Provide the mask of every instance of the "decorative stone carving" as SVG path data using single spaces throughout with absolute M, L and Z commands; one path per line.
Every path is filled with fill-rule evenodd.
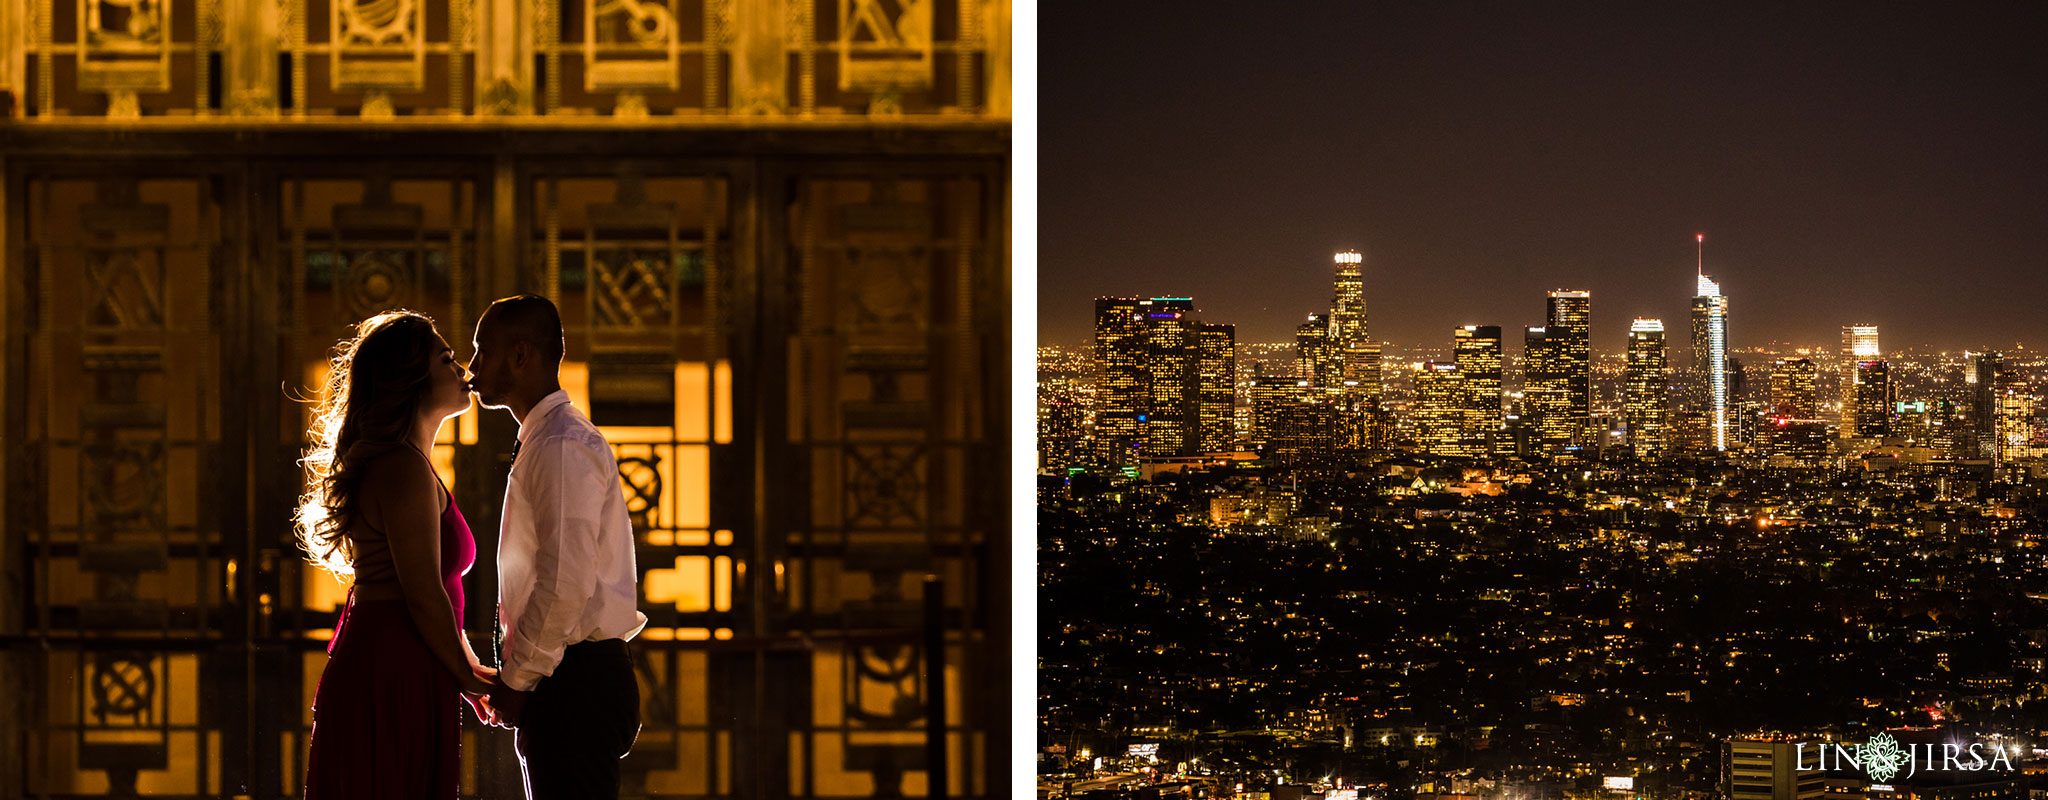
M 330 28 L 334 48 L 332 86 L 337 89 L 416 91 L 423 87 L 425 64 L 424 10 L 418 0 L 332 0 L 329 6 Z
M 87 91 L 120 92 L 161 92 L 170 89 L 171 4 L 162 0 L 79 0 L 81 24 L 78 29 L 79 88 Z M 119 101 L 111 113 L 117 116 L 133 107 L 131 99 Z
M 933 82 L 933 0 L 839 0 L 839 85 L 842 90 L 859 90 L 894 97 L 904 92 L 929 89 Z
M 584 27 L 585 89 L 592 92 L 679 88 L 680 38 L 672 8 L 655 0 L 584 0 L 586 23 Z

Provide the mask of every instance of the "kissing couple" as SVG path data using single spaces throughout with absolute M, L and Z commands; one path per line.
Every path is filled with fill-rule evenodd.
M 311 426 L 295 528 L 311 559 L 350 587 L 317 689 L 305 784 L 305 798 L 456 798 L 458 788 L 460 707 L 465 702 L 483 723 L 514 730 L 527 798 L 617 798 L 620 762 L 638 735 L 640 696 L 627 644 L 647 623 L 637 607 L 634 537 L 610 444 L 559 386 L 565 339 L 559 312 L 548 298 L 522 294 L 493 302 L 478 321 L 468 362 L 463 365 L 428 316 L 393 310 L 364 319 L 338 347 Z M 461 629 L 465 598 L 461 580 L 476 560 L 476 540 L 429 457 L 442 424 L 468 410 L 472 393 L 483 408 L 508 410 L 520 425 L 501 513 L 495 667 L 483 662 Z

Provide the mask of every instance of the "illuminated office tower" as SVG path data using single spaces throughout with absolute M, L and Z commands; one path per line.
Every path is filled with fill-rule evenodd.
M 1993 460 L 1994 466 L 2003 466 L 2016 460 L 2041 455 L 2041 449 L 2033 445 L 2034 432 L 2033 421 L 2035 404 L 2033 395 L 2015 381 L 2004 380 L 1994 390 L 1994 434 L 1996 438 Z
M 1334 382 L 1325 383 L 1326 388 L 1339 388 L 1337 418 L 1340 429 L 1337 434 L 1341 447 L 1365 447 L 1375 444 L 1381 424 L 1379 412 L 1381 385 L 1380 347 L 1370 341 L 1362 274 L 1363 256 L 1355 251 L 1344 251 L 1334 255 L 1335 275 L 1330 330 L 1334 352 L 1340 362 Z
M 1073 386 L 1063 383 L 1041 384 L 1037 412 L 1037 436 L 1039 448 L 1039 472 L 1044 473 L 1056 473 L 1074 464 L 1082 435 L 1083 411 Z
M 1273 437 L 1277 417 L 1281 410 L 1281 404 L 1298 395 L 1300 379 L 1291 374 L 1275 375 L 1268 372 L 1262 361 L 1255 369 L 1254 375 L 1249 381 L 1247 398 L 1252 407 L 1252 420 L 1249 433 L 1250 447 L 1263 453 L 1269 452 L 1269 445 Z
M 1199 431 L 1199 451 L 1204 452 L 1218 452 L 1233 449 L 1235 444 L 1235 325 L 1202 323 L 1198 329 Z
M 1841 431 L 1844 436 L 1853 435 L 1858 428 L 1856 413 L 1857 400 L 1856 363 L 1863 361 L 1877 360 L 1883 357 L 1879 343 L 1878 327 L 1873 325 L 1849 325 L 1842 327 L 1841 372 Z
M 1147 344 L 1145 322 L 1140 312 L 1140 299 L 1103 297 L 1095 300 L 1095 335 L 1094 356 L 1097 388 L 1094 438 L 1097 456 L 1110 464 L 1124 464 L 1143 446 L 1144 420 L 1149 409 L 1149 372 L 1146 367 Z
M 1530 438 L 1530 449 L 1536 455 L 1553 458 L 1565 456 L 1573 443 L 1577 428 L 1570 414 L 1569 373 L 1564 369 L 1563 341 L 1551 339 L 1547 327 L 1527 327 L 1525 331 L 1523 413 L 1532 421 L 1533 434 Z
M 1200 445 L 1200 402 L 1199 335 L 1201 324 L 1196 318 L 1192 300 L 1188 298 L 1155 298 L 1139 304 L 1145 319 L 1147 345 L 1146 366 L 1150 374 L 1143 454 L 1147 456 L 1186 456 L 1196 454 Z
M 1334 390 L 1342 387 L 1342 363 L 1337 344 L 1332 335 L 1332 324 L 1328 314 L 1310 314 L 1308 321 L 1297 327 L 1297 360 L 1298 376 L 1309 381 L 1312 388 Z
M 1278 463 L 1300 467 L 1312 465 L 1328 457 L 1334 442 L 1332 431 L 1332 404 L 1308 394 L 1309 387 L 1301 386 L 1299 392 L 1283 397 L 1275 408 L 1270 438 L 1264 455 Z
M 1748 391 L 1748 374 L 1739 359 L 1730 357 L 1727 366 L 1729 402 L 1728 419 L 1729 443 L 1731 448 L 1747 448 L 1757 444 L 1756 437 L 1758 426 L 1763 416 L 1763 401 L 1752 400 Z M 1768 391 L 1768 380 L 1767 375 L 1762 385 L 1764 390 Z
M 1363 289 L 1362 270 L 1362 255 L 1355 251 L 1338 252 L 1334 257 L 1335 268 L 1334 293 L 1331 316 L 1332 335 L 1342 346 L 1365 341 L 1367 337 L 1367 320 Z
M 1466 447 L 1466 407 L 1467 397 L 1458 365 L 1433 360 L 1419 365 L 1414 377 L 1416 440 L 1420 452 L 1442 456 L 1459 456 L 1473 454 Z
M 1859 361 L 1878 360 L 1883 356 L 1880 346 L 1878 325 L 1851 325 L 1842 327 L 1843 344 L 1841 353 L 1844 361 L 1851 364 Z
M 1343 379 L 1344 391 L 1340 398 L 1344 417 L 1344 428 L 1339 434 L 1339 445 L 1347 447 L 1381 447 L 1386 433 L 1385 415 L 1380 408 L 1383 393 L 1381 360 L 1382 350 L 1380 344 L 1368 342 L 1351 346 L 1346 352 Z
M 1547 304 L 1546 336 L 1555 346 L 1556 366 L 1564 382 L 1566 410 L 1571 428 L 1570 437 L 1573 444 L 1584 445 L 1590 435 L 1590 296 L 1588 292 L 1558 290 L 1549 293 Z
M 1882 360 L 1857 361 L 1854 369 L 1856 388 L 1855 415 L 1857 436 L 1879 438 L 1890 435 L 1893 409 L 1893 395 L 1887 362 Z
M 1730 443 L 1730 377 L 1728 372 L 1727 329 L 1728 300 L 1717 283 L 1703 273 L 1703 233 L 1700 237 L 1702 253 L 1696 293 L 1692 302 L 1692 324 L 1694 369 L 1698 387 L 1696 394 L 1698 407 L 1703 414 L 1707 445 L 1718 452 L 1727 450 Z
M 1771 417 L 1806 420 L 1817 419 L 1818 413 L 1815 385 L 1818 370 L 1813 361 L 1803 359 L 1780 359 L 1774 363 L 1770 382 Z
M 1489 452 L 1491 439 L 1503 424 L 1502 363 L 1501 327 L 1468 325 L 1454 329 L 1454 357 L 1463 388 L 1464 444 L 1468 454 L 1477 456 Z
M 1989 459 L 1995 467 L 2002 467 L 2014 460 L 2042 454 L 2033 444 L 2033 420 L 2035 405 L 2032 393 L 2018 374 L 2005 368 L 2002 354 L 1993 351 L 1976 355 L 1969 377 L 1975 385 L 1976 424 L 1981 457 Z
M 1842 327 L 1842 355 L 1846 361 L 1874 360 L 1882 355 L 1880 347 L 1878 325 L 1850 325 Z
M 1770 407 L 1763 422 L 1758 442 L 1772 467 L 1799 468 L 1820 466 L 1827 456 L 1828 446 L 1827 423 L 1819 418 L 1816 388 L 1818 365 L 1807 359 L 1781 359 L 1774 362 L 1770 378 Z
M 1661 320 L 1637 318 L 1631 325 L 1625 357 L 1624 418 L 1632 451 L 1637 458 L 1652 458 L 1664 452 L 1667 446 L 1667 394 L 1668 364 L 1664 325 Z
M 1996 460 L 1999 452 L 1996 409 L 1997 389 L 2005 374 L 2000 353 L 1996 350 L 1975 354 L 1965 375 L 1966 383 L 1972 387 L 1971 415 L 1977 449 L 1976 457 Z

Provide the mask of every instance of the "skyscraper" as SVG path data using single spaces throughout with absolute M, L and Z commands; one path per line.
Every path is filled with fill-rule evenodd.
M 1661 320 L 1637 318 L 1631 325 L 1625 359 L 1624 417 L 1632 450 L 1637 458 L 1652 458 L 1664 452 L 1667 446 L 1667 389 L 1668 365 L 1664 326 Z
M 1480 455 L 1488 452 L 1490 439 L 1503 423 L 1502 366 L 1501 327 L 1467 325 L 1454 329 L 1454 356 L 1464 395 L 1461 405 L 1464 413 L 1464 433 L 1465 447 L 1469 455 Z
M 1367 334 L 1367 320 L 1362 279 L 1362 255 L 1354 250 L 1336 253 L 1334 259 L 1335 268 L 1334 293 L 1331 314 L 1333 336 L 1342 346 L 1365 341 Z
M 1145 319 L 1147 345 L 1146 366 L 1150 374 L 1148 412 L 1146 416 L 1144 454 L 1156 456 L 1194 456 L 1200 445 L 1200 417 L 1199 324 L 1191 298 L 1155 298 L 1139 304 Z
M 1525 415 L 1531 419 L 1533 431 L 1530 447 L 1534 454 L 1554 458 L 1566 456 L 1579 429 L 1570 413 L 1569 374 L 1565 369 L 1564 338 L 1552 339 L 1546 327 L 1527 327 L 1525 333 L 1523 410 Z
M 1965 376 L 1966 382 L 1974 388 L 1971 406 L 1974 435 L 1978 450 L 1976 457 L 1996 460 L 1999 453 L 1997 415 L 1998 388 L 2005 371 L 2000 352 L 1988 351 L 1975 355 Z
M 1876 360 L 1882 358 L 1877 325 L 1848 325 L 1842 327 L 1841 371 L 1841 431 L 1844 436 L 1853 435 L 1858 428 L 1856 413 L 1856 364 L 1861 361 Z
M 1546 320 L 1546 338 L 1555 345 L 1556 362 L 1555 367 L 1563 381 L 1565 412 L 1569 419 L 1571 444 L 1586 445 L 1590 429 L 1590 394 L 1591 390 L 1590 349 L 1590 292 L 1573 290 L 1558 290 L 1548 293 Z
M 1334 255 L 1335 275 L 1330 330 L 1334 354 L 1339 361 L 1334 378 L 1326 387 L 1342 389 L 1336 397 L 1340 445 L 1350 447 L 1364 447 L 1374 445 L 1380 425 L 1381 375 L 1379 346 L 1370 341 L 1362 272 L 1363 256 L 1353 249 Z
M 1878 325 L 1849 325 L 1842 328 L 1842 355 L 1846 361 L 1872 360 L 1882 355 L 1880 347 Z
M 1297 355 L 1298 375 L 1309 381 L 1312 388 L 1335 391 L 1342 387 L 1342 367 L 1341 352 L 1333 337 L 1331 318 L 1326 314 L 1311 314 L 1306 322 L 1297 327 Z
M 1728 373 L 1727 332 L 1728 298 L 1722 295 L 1719 285 L 1703 272 L 1703 233 L 1700 237 L 1702 252 L 1696 292 L 1692 304 L 1692 321 L 1694 373 L 1698 388 L 1696 392 L 1697 403 L 1705 418 L 1707 444 L 1716 451 L 1727 451 L 1730 441 L 1730 377 Z
M 1332 404 L 1324 399 L 1306 394 L 1309 387 L 1301 386 L 1300 391 L 1282 398 L 1275 409 L 1271 434 L 1265 455 L 1276 462 L 1300 468 L 1311 467 L 1328 460 L 1333 441 L 1332 430 Z
M 1249 434 L 1250 446 L 1262 453 L 1268 453 L 1277 418 L 1281 411 L 1281 405 L 1299 394 L 1300 379 L 1289 373 L 1273 375 L 1262 362 L 1256 366 L 1248 387 L 1248 399 L 1252 409 L 1252 422 Z
M 2040 455 L 2040 449 L 2033 445 L 2035 399 L 2032 393 L 2008 380 L 1996 387 L 1994 403 L 1994 433 L 1996 440 L 1993 462 L 1995 466 L 2003 466 L 2015 460 Z
M 1815 387 L 1817 368 L 1812 360 L 1802 359 L 1781 359 L 1774 363 L 1770 383 L 1771 416 L 1804 420 L 1817 418 L 1818 411 Z
M 1887 361 L 1881 360 L 1857 361 L 1854 371 L 1856 388 L 1855 415 L 1857 436 L 1879 438 L 1890 435 L 1893 409 L 1893 396 Z
M 1774 467 L 1817 467 L 1826 456 L 1828 443 L 1826 423 L 1818 418 L 1816 383 L 1819 368 L 1812 360 L 1802 359 L 1781 359 L 1773 363 L 1770 375 L 1770 405 L 1764 417 L 1758 443 Z
M 1414 377 L 1416 438 L 1420 452 L 1443 456 L 1459 456 L 1471 454 L 1466 447 L 1466 395 L 1458 364 L 1433 361 L 1419 365 Z
M 1199 451 L 1216 452 L 1233 449 L 1236 440 L 1235 421 L 1235 326 L 1228 324 L 1202 323 L 1198 331 L 1199 429 Z
M 1149 410 L 1149 372 L 1146 368 L 1145 320 L 1140 313 L 1140 301 L 1135 298 L 1102 297 L 1095 300 L 1095 335 L 1094 356 L 1097 390 L 1094 436 L 1097 456 L 1107 463 L 1122 464 L 1134 457 L 1143 444 L 1144 433 L 1143 421 Z
M 1082 436 L 1083 411 L 1075 395 L 1074 387 L 1065 383 L 1041 382 L 1037 412 L 1037 432 L 1040 473 L 1051 473 L 1063 470 L 1072 465 Z

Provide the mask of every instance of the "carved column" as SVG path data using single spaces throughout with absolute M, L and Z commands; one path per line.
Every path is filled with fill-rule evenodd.
M 476 38 L 475 111 L 477 115 L 521 115 L 534 113 L 532 48 L 534 20 L 526 13 L 534 5 L 520 0 L 476 0 L 474 18 L 470 20 Z
M 30 18 L 31 4 L 27 2 L 0 2 L 0 91 L 7 99 L 6 107 L 0 109 L 0 118 L 24 115 L 26 95 L 31 89 L 25 82 L 27 57 L 30 33 L 33 29 Z
M 732 39 L 732 110 L 739 114 L 779 115 L 787 112 L 788 102 L 786 91 L 788 71 L 786 32 L 789 4 L 798 0 L 728 0 L 734 4 Z
M 229 114 L 243 116 L 271 116 L 277 113 L 279 33 L 281 14 L 276 0 L 224 0 L 227 34 L 223 81 L 225 109 Z
M 1010 117 L 1011 110 L 1011 0 L 985 0 L 982 6 L 987 16 L 987 23 L 984 28 L 987 44 L 987 73 L 988 87 L 986 113 L 993 116 Z

